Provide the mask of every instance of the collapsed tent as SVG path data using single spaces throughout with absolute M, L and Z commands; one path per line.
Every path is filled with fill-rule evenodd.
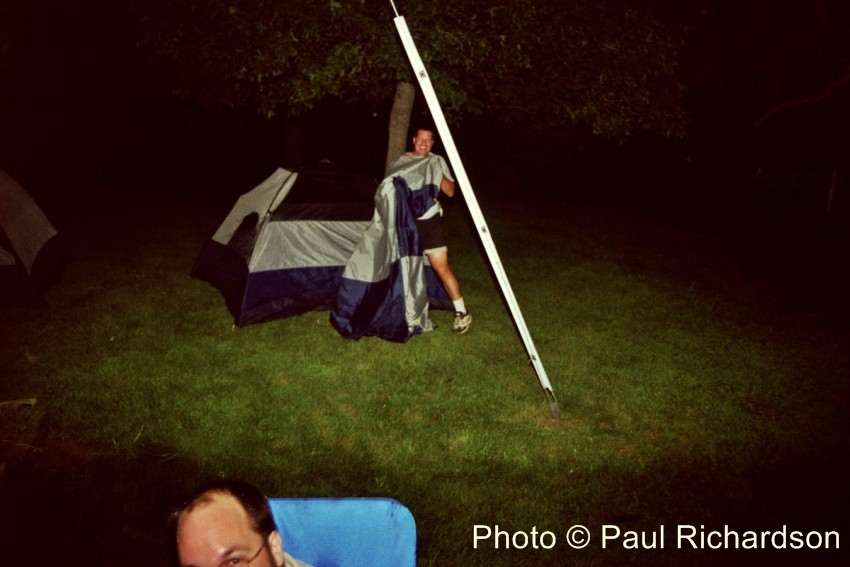
M 376 209 L 372 222 L 346 265 L 336 303 L 331 314 L 331 323 L 346 338 L 358 339 L 364 336 L 377 336 L 402 343 L 414 335 L 432 330 L 433 326 L 428 314 L 429 300 L 428 284 L 443 291 L 440 301 L 435 301 L 436 306 L 446 309 L 453 308 L 444 290 L 428 265 L 423 253 L 415 220 L 433 206 L 446 165 L 440 156 L 432 155 L 421 157 L 404 155 L 395 161 L 375 196 Z
M 220 291 L 238 327 L 291 316 L 313 310 L 329 310 L 335 303 L 343 270 L 373 217 L 375 183 L 370 179 L 348 173 L 326 162 L 295 172 L 279 167 L 269 178 L 241 196 L 203 249 L 191 275 L 209 283 Z M 434 286 L 434 302 L 444 304 L 448 299 L 441 286 Z
M 41 209 L 23 187 L 0 168 L 0 303 L 26 305 L 41 302 L 42 294 L 58 281 L 67 259 L 66 249 L 56 230 Z

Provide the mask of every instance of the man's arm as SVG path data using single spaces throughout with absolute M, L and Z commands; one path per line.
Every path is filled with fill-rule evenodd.
M 453 197 L 455 190 L 455 183 L 447 178 L 446 176 L 443 176 L 440 185 L 440 190 L 444 193 L 449 197 Z

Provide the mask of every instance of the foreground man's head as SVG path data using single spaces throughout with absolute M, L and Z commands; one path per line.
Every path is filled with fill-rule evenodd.
M 280 567 L 286 564 L 283 545 L 265 496 L 253 486 L 241 482 L 227 481 L 204 487 L 188 498 L 183 506 L 173 513 L 171 519 L 179 564 L 183 567 L 218 567 L 234 565 L 250 565 L 254 567 Z

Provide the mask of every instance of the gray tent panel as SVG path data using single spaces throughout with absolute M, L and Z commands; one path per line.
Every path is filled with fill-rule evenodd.
M 40 302 L 42 293 L 57 281 L 67 261 L 67 252 L 56 230 L 36 203 L 20 184 L 0 168 L 0 302 L 25 304 Z
M 0 168 L 0 225 L 12 250 L 3 250 L 1 265 L 9 265 L 15 262 L 14 257 L 22 264 L 27 273 L 31 273 L 36 257 L 46 242 L 58 233 L 29 194 L 10 176 Z

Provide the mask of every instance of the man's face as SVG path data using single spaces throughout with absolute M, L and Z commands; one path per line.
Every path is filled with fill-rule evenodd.
M 201 505 L 183 516 L 179 523 L 177 531 L 177 549 L 180 565 L 186 567 L 220 567 L 224 565 L 250 565 L 254 567 L 278 567 L 284 564 L 282 545 L 278 533 L 274 531 L 269 538 L 269 546 L 266 546 L 261 536 L 251 528 L 249 517 L 244 509 L 235 498 L 226 494 L 214 494 L 212 502 Z
M 418 130 L 413 139 L 414 149 L 413 153 L 417 156 L 425 156 L 429 154 L 434 143 L 433 134 L 432 132 L 425 130 Z

